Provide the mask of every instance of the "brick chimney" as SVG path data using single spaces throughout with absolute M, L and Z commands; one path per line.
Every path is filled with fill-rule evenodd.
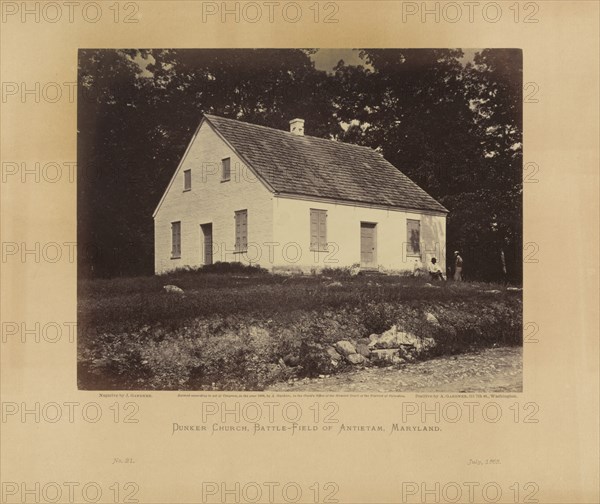
M 290 127 L 290 132 L 293 134 L 300 136 L 304 136 L 304 123 L 305 123 L 304 119 L 296 118 L 289 121 Z

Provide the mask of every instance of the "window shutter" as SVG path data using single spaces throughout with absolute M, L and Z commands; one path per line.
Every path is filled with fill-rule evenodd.
M 319 243 L 318 247 L 320 251 L 327 251 L 326 225 L 326 221 L 327 215 L 326 211 L 321 211 L 323 212 L 319 212 L 319 233 L 318 240 L 319 238 Z
M 172 222 L 172 257 L 181 257 L 181 222 Z
M 310 250 L 315 251 L 326 251 L 327 249 L 326 227 L 327 211 L 323 210 L 311 209 L 310 212 Z
M 247 229 L 247 211 L 243 211 L 241 215 L 241 243 L 242 251 L 246 251 L 247 249 L 248 238 Z
M 235 251 L 238 252 L 241 250 L 241 228 L 239 212 L 235 212 Z
M 225 181 L 230 180 L 230 158 L 226 158 L 222 160 L 222 181 Z
M 248 240 L 247 219 L 247 210 L 241 210 L 235 212 L 235 252 L 245 252 L 247 249 Z
M 318 250 L 318 240 L 319 232 L 318 234 L 319 224 L 319 216 L 317 211 L 310 209 L 310 250 Z
M 418 220 L 407 219 L 407 254 L 412 255 L 420 255 L 420 221 Z

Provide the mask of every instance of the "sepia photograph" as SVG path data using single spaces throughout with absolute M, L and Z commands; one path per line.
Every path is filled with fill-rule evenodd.
M 523 0 L 473 2 L 380 0 L 248 1 L 144 0 L 64 2 L 0 1 L 0 143 L 2 179 L 0 186 L 0 397 L 0 502 L 5 503 L 273 504 L 600 503 L 599 358 L 600 2 Z
M 79 390 L 255 391 L 376 394 L 397 392 L 498 393 L 523 391 L 523 262 L 532 251 L 523 245 L 523 180 L 535 176 L 535 166 L 523 167 L 523 62 L 521 49 L 79 49 L 77 97 L 77 382 Z

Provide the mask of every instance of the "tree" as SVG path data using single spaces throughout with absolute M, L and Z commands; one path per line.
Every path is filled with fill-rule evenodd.
M 477 180 L 478 189 L 474 189 L 451 200 L 444 200 L 457 209 L 448 223 L 448 231 L 459 244 L 467 241 L 471 242 L 473 270 L 481 277 L 488 280 L 503 279 L 522 282 L 522 254 L 523 250 L 522 235 L 523 204 L 522 199 L 522 148 L 523 144 L 522 129 L 522 50 L 510 49 L 498 50 L 486 49 L 475 55 L 473 63 L 466 66 L 467 96 L 475 113 L 475 129 L 473 134 L 480 141 L 482 158 L 481 163 L 483 176 Z M 465 225 L 472 217 L 467 209 L 462 210 L 469 199 L 474 208 L 483 210 L 476 220 L 479 224 L 469 236 L 465 236 Z M 506 266 L 506 272 L 502 272 L 504 262 Z
M 153 272 L 153 227 L 152 214 L 203 114 L 212 113 L 287 130 L 289 119 L 300 116 L 307 119 L 307 134 L 332 137 L 341 131 L 332 112 L 329 81 L 325 72 L 316 70 L 307 50 L 147 50 L 143 51 L 81 50 L 79 58 L 78 161 L 79 212 L 78 217 L 79 275 L 106 276 L 148 274 Z
M 447 259 L 452 265 L 454 249 L 460 250 L 465 260 L 466 274 L 473 278 L 489 280 L 509 279 L 521 282 L 522 192 L 521 175 L 522 153 L 521 51 L 503 50 L 484 50 L 476 54 L 473 63 L 463 64 L 461 50 L 411 50 L 365 49 L 360 52 L 367 66 L 347 66 L 342 62 L 335 68 L 337 117 L 348 126 L 341 139 L 379 149 L 387 159 L 445 205 L 450 211 L 447 222 Z M 507 275 L 502 272 L 502 255 L 507 263 Z
M 153 212 L 204 112 L 286 130 L 291 117 L 305 118 L 309 135 L 356 143 L 377 149 L 390 161 L 448 208 L 447 251 L 449 261 L 457 248 L 465 259 L 465 272 L 470 278 L 522 280 L 522 63 L 520 50 L 485 49 L 476 54 L 472 62 L 465 64 L 461 49 L 362 49 L 360 54 L 364 64 L 352 66 L 340 61 L 331 74 L 316 69 L 310 56 L 315 50 L 178 50 L 81 50 L 79 56 L 78 163 L 78 234 L 80 275 L 104 276 L 150 274 L 153 270 Z M 502 255 L 507 265 L 507 275 L 502 274 Z

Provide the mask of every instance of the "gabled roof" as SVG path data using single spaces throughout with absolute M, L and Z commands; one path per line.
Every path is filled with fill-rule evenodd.
M 364 204 L 380 205 L 408 209 L 448 212 L 444 207 L 375 151 L 369 148 L 322 138 L 295 135 L 289 132 L 207 114 L 205 118 L 231 146 L 267 186 L 277 194 L 331 199 Z

